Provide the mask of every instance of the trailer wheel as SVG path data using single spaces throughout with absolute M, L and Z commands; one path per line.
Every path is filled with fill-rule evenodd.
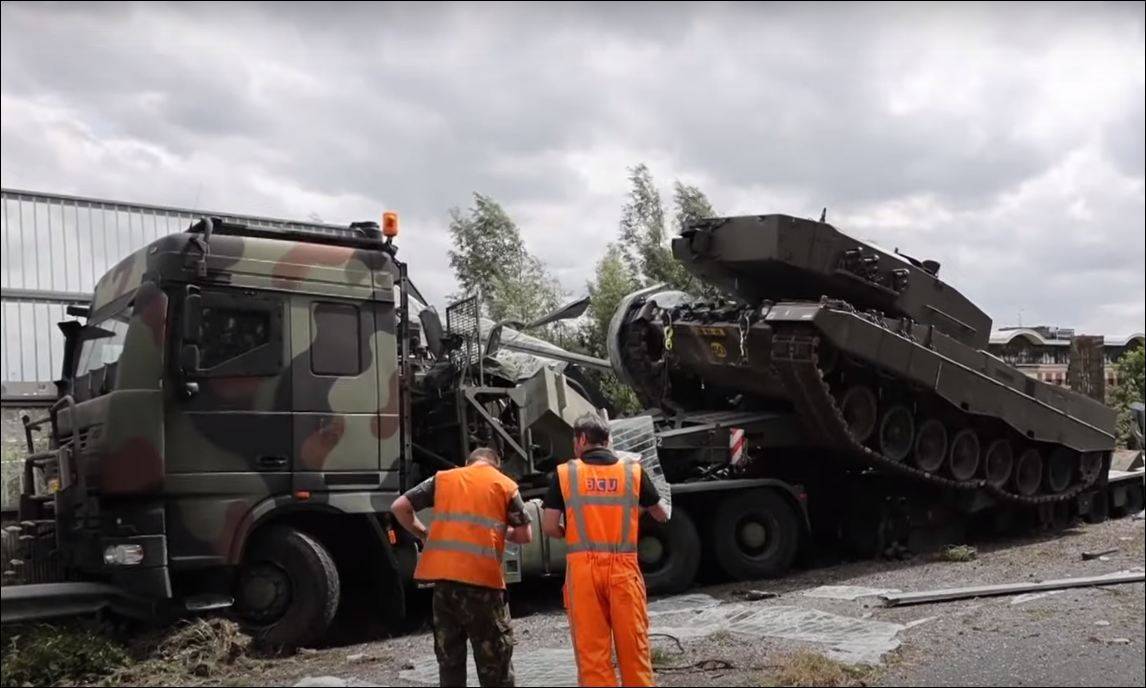
M 310 535 L 290 527 L 273 527 L 262 535 L 249 551 L 240 570 L 236 588 L 236 607 L 243 625 L 262 644 L 279 647 L 292 647 L 315 643 L 326 633 L 336 613 L 340 595 L 340 579 L 333 560 L 327 549 Z
M 776 577 L 784 574 L 790 567 L 797 553 L 802 527 L 795 509 L 782 497 L 772 490 L 749 490 L 729 497 L 718 506 L 712 522 L 712 534 L 713 550 L 718 563 L 729 576 L 738 580 Z
M 648 592 L 654 594 L 678 593 L 690 587 L 694 580 L 699 567 L 701 545 L 697 530 L 688 512 L 676 505 L 672 511 L 672 517 L 665 523 L 659 523 L 647 515 L 641 516 L 638 546 L 638 558 Z
M 1109 516 L 1109 498 L 1105 490 L 1097 490 L 1090 497 L 1089 509 L 1083 516 L 1084 520 L 1088 523 L 1094 524 L 1101 523 L 1107 520 Z
M 1127 488 L 1126 495 L 1125 511 L 1127 515 L 1133 515 L 1143 510 L 1144 506 L 1144 492 L 1142 484 L 1136 484 Z

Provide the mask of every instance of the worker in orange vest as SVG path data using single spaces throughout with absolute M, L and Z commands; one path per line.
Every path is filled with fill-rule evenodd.
M 502 561 L 506 541 L 527 545 L 532 539 L 530 521 L 516 483 L 499 471 L 500 457 L 493 449 L 479 448 L 471 453 L 465 467 L 441 471 L 398 498 L 390 509 L 401 525 L 423 542 L 423 550 L 413 577 L 420 581 L 433 583 L 433 618 L 435 646 L 441 686 L 466 686 L 467 638 L 473 645 L 480 686 L 514 686 L 512 659 L 513 635 L 506 600 Z M 428 531 L 414 512 L 433 507 L 434 516 Z
M 614 647 L 623 686 L 654 686 L 649 642 L 646 590 L 637 557 L 638 525 L 642 508 L 658 521 L 665 522 L 669 515 L 653 483 L 636 462 L 621 461 L 610 449 L 610 427 L 596 414 L 585 414 L 574 423 L 574 451 L 577 457 L 558 467 L 543 501 L 542 529 L 549 537 L 567 539 L 566 575 L 564 595 L 581 686 L 617 686 L 617 677 L 612 658 Z

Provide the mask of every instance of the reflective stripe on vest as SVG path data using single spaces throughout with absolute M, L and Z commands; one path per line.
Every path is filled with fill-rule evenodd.
M 460 552 L 462 553 L 471 554 L 492 559 L 496 561 L 500 564 L 502 556 L 496 549 L 488 547 L 484 547 L 467 542 L 442 539 L 444 540 L 431 540 L 426 543 L 423 552 L 442 551 Z
M 567 463 L 568 496 L 566 498 L 566 512 L 572 516 L 579 542 L 568 544 L 567 552 L 636 553 L 636 542 L 630 542 L 632 517 L 631 511 L 639 508 L 639 496 L 633 488 L 635 480 L 636 463 L 622 462 L 624 479 L 621 496 L 585 495 L 580 492 L 581 485 L 578 474 L 579 460 L 572 460 Z M 584 507 L 589 506 L 620 506 L 621 530 L 619 542 L 610 542 L 592 539 L 588 531 Z

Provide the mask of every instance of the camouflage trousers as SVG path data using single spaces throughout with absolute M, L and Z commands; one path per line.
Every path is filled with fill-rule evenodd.
M 514 686 L 514 675 L 512 663 L 513 637 L 509 611 L 504 591 L 448 581 L 437 581 L 434 586 L 433 599 L 433 619 L 435 646 L 441 686 L 462 687 L 466 686 L 467 664 L 467 638 L 472 645 L 480 686 Z

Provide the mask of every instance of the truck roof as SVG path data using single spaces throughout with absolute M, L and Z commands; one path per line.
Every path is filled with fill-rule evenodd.
M 207 241 L 199 224 L 184 232 L 165 236 L 130 254 L 100 278 L 94 290 L 91 314 L 97 320 L 104 309 L 131 293 L 142 283 L 145 274 L 154 274 L 161 281 L 212 284 L 275 291 L 318 293 L 330 296 L 391 301 L 397 270 L 392 248 L 380 239 L 349 228 L 346 235 L 308 233 L 294 230 L 273 230 L 219 222 Z M 205 260 L 206 276 L 199 274 L 199 266 Z

